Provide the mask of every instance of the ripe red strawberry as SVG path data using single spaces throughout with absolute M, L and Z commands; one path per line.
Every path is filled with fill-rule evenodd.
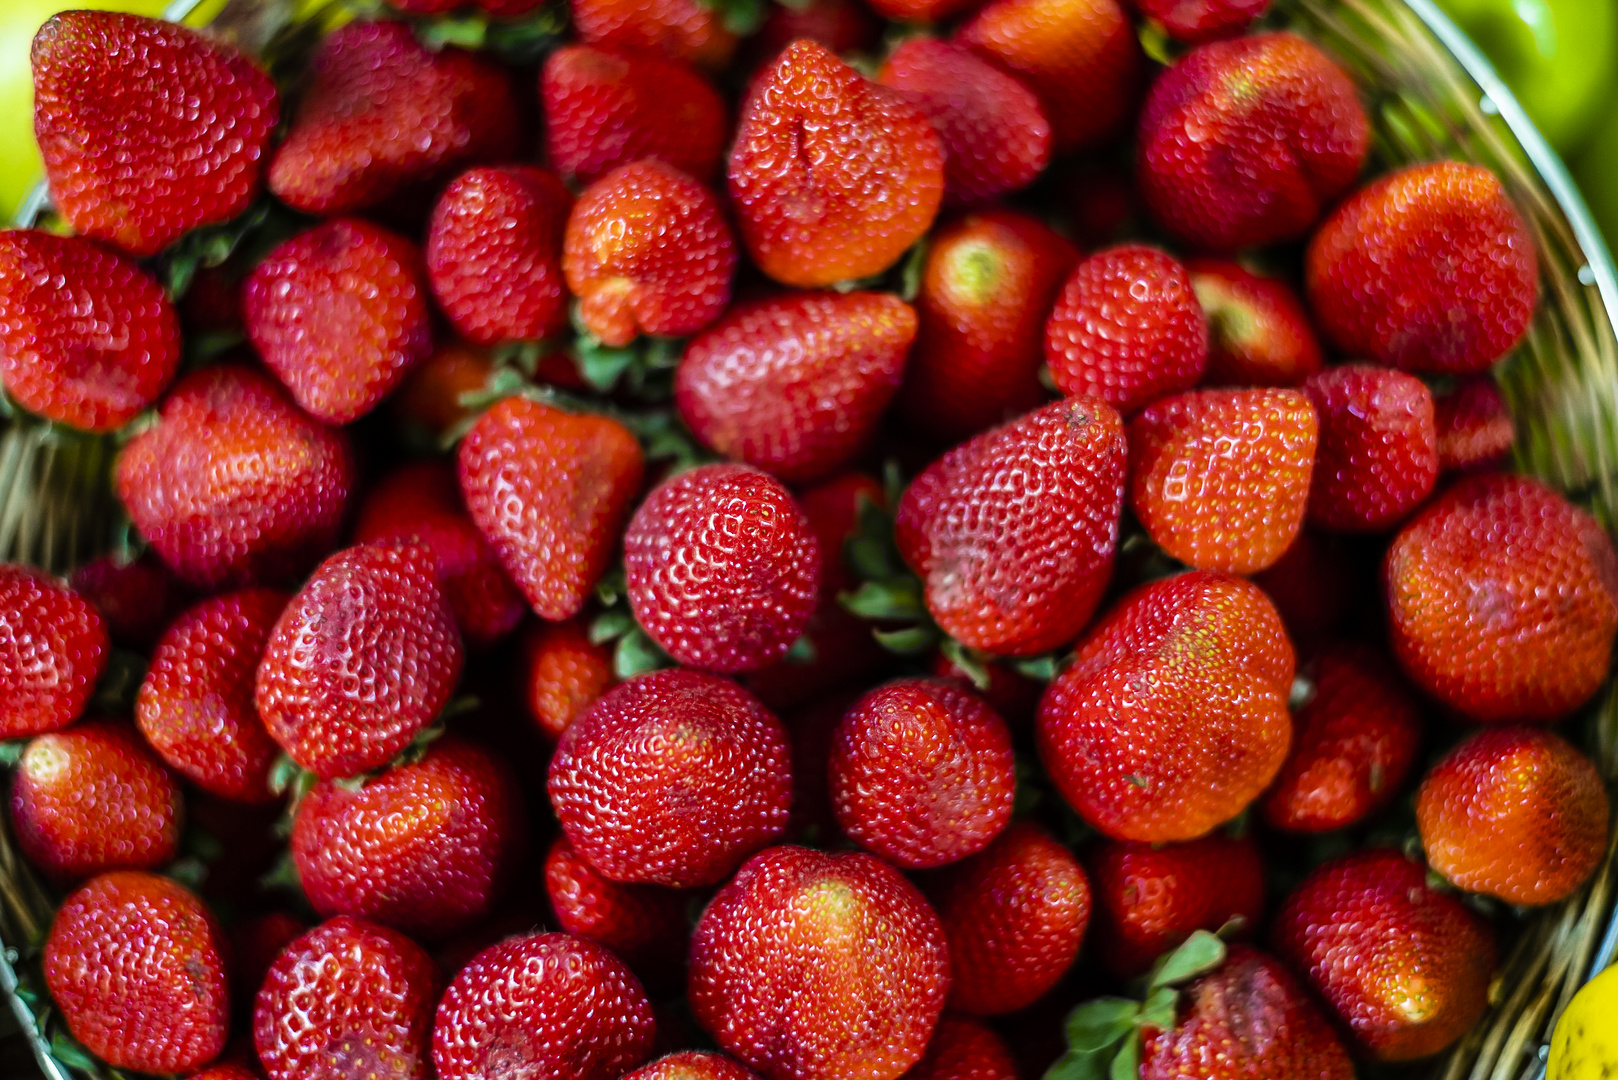
M 957 31 L 955 38 L 1016 77 L 1039 95 L 1052 130 L 1055 152 L 1094 148 L 1124 132 L 1137 104 L 1144 66 L 1140 45 L 1124 9 L 1116 0 L 993 0 Z
M 310 61 L 310 77 L 286 137 L 269 168 L 268 184 L 275 196 L 303 213 L 331 216 L 380 204 L 408 189 L 432 184 L 468 164 L 513 157 L 517 149 L 518 109 L 509 77 L 495 65 L 455 47 L 433 52 L 419 44 L 406 23 L 356 21 L 334 30 L 321 41 Z
M 446 187 L 433 210 L 425 248 L 426 267 L 431 287 L 441 309 L 457 331 L 472 344 L 491 346 L 509 341 L 547 339 L 567 326 L 567 297 L 560 263 L 563 231 L 574 197 L 553 173 L 533 166 L 515 165 L 471 169 Z
M 391 542 L 345 548 L 324 561 L 284 610 L 273 629 L 257 673 L 255 696 L 257 709 L 271 735 L 297 763 L 325 780 L 347 778 L 386 763 L 437 717 L 450 698 L 461 672 L 464 653 L 451 609 L 438 582 L 436 561 L 430 549 L 413 542 Z
M 1209 356 L 1205 376 L 1208 383 L 1244 386 L 1298 386 L 1323 366 L 1323 354 L 1301 300 L 1290 286 L 1278 279 L 1256 275 L 1233 260 L 1201 258 L 1186 263 L 1193 289 L 1209 327 Z
M 621 423 L 603 416 L 569 413 L 520 395 L 502 400 L 481 417 L 461 443 L 458 468 L 461 487 L 469 513 L 534 611 L 544 619 L 559 621 L 578 614 L 614 555 L 621 530 L 643 481 L 644 460 L 637 439 Z
M 1362 559 L 1355 559 L 1342 537 L 1316 533 L 1305 527 L 1278 561 L 1252 578 L 1273 601 L 1295 646 L 1304 654 L 1336 638 L 1355 607 L 1364 607 L 1360 578 L 1370 581 L 1370 574 L 1362 572 Z
M 114 245 L 138 257 L 151 256 L 196 227 L 228 221 L 244 211 L 259 192 L 264 159 L 279 119 L 279 92 L 266 74 L 232 46 L 174 22 L 106 12 L 68 11 L 48 19 L 35 37 L 32 50 L 35 133 L 43 155 L 53 201 L 78 234 Z
M 1074 398 L 1047 406 L 956 447 L 922 472 L 903 494 L 896 516 L 896 541 L 906 563 L 922 578 L 928 611 L 946 633 L 969 646 L 999 655 L 1035 655 L 1070 641 L 1089 620 L 1111 575 L 1128 453 L 1121 419 L 1111 407 L 1094 399 Z
M 130 561 L 122 554 L 103 555 L 77 567 L 68 578 L 73 591 L 87 599 L 103 618 L 112 643 L 143 653 L 149 653 L 167 627 L 190 600 L 189 593 L 154 554 L 148 551 Z
M 1091 888 L 1083 870 L 1067 849 L 1033 823 L 1015 823 L 981 853 L 948 869 L 931 892 L 948 939 L 952 970 L 949 1004 L 954 1009 L 977 1014 L 999 1014 L 1023 1008 L 1045 995 L 1062 979 L 1072 964 L 1086 932 L 1091 912 Z
M 725 100 L 702 75 L 684 65 L 648 55 L 571 44 L 557 50 L 547 58 L 539 80 L 545 116 L 545 139 L 549 160 L 560 173 L 588 185 L 617 167 L 645 159 L 657 159 L 706 183 L 716 176 L 729 132 Z
M 494 360 L 484 351 L 454 340 L 440 343 L 431 355 L 411 370 L 387 405 L 403 436 L 420 438 L 426 444 L 433 444 L 447 432 L 472 416 L 474 411 L 461 404 L 462 395 L 485 389 L 495 369 Z
M 616 682 L 611 649 L 590 641 L 586 627 L 576 619 L 561 623 L 535 622 L 522 635 L 520 668 L 524 701 L 530 717 L 549 743 L 556 743 L 568 726 Z
M 747 55 L 741 66 L 745 69 L 756 70 L 767 65 L 791 44 L 800 39 L 813 40 L 835 54 L 864 53 L 875 55 L 884 25 L 861 0 L 809 0 L 798 7 L 770 6 L 761 28 L 745 42 Z
M 1217 39 L 1238 36 L 1269 8 L 1270 0 L 1137 0 L 1137 5 L 1143 15 L 1158 22 L 1171 39 L 1188 44 L 1197 44 Z
M 1018 1080 L 1019 1074 L 1016 1062 L 1003 1041 L 994 1031 L 971 1017 L 946 1014 L 937 1024 L 922 1060 L 903 1076 L 902 1080 Z
M 259 718 L 254 701 L 256 671 L 273 627 L 290 597 L 276 590 L 256 588 L 215 596 L 192 607 L 175 620 L 157 645 L 136 702 L 136 719 L 145 738 L 168 765 L 204 789 L 224 798 L 247 802 L 265 802 L 273 798 L 268 779 L 279 750 Z
M 901 92 L 932 124 L 944 149 L 945 202 L 952 205 L 975 205 L 1027 187 L 1044 170 L 1051 153 L 1050 127 L 1036 95 L 1024 85 L 959 44 L 916 36 L 902 43 L 887 58 L 878 77 L 880 82 Z
M 180 361 L 180 326 L 174 310 L 159 283 L 131 262 L 86 240 L 32 230 L 0 230 L 0 380 L 15 403 L 50 420 L 88 431 L 103 432 L 120 428 L 153 403 L 174 376 Z
M 1147 208 L 1163 227 L 1191 246 L 1222 252 L 1297 239 L 1305 235 L 1324 209 L 1351 187 L 1365 162 L 1369 146 L 1369 125 L 1352 80 L 1316 46 L 1290 33 L 1269 33 L 1200 45 L 1174 64 L 1153 86 L 1140 117 L 1136 168 Z
M 238 922 L 231 932 L 231 975 L 233 992 L 241 1000 L 251 1001 L 255 996 L 271 966 L 285 948 L 310 929 L 301 918 L 283 911 L 276 911 Z M 256 1053 L 249 1048 L 252 1059 L 256 1065 Z
M 1459 888 L 1496 897 L 1514 905 L 1540 905 L 1561 901 L 1585 882 L 1600 864 L 1608 843 L 1609 803 L 1598 768 L 1576 748 L 1555 733 L 1525 726 L 1478 731 L 1448 753 L 1424 779 L 1415 808 L 1423 846 L 1432 867 Z
M 709 904 L 693 934 L 688 993 L 693 1014 L 722 1048 L 772 1080 L 841 1080 L 856 1075 L 875 1080 L 895 1080 L 920 1059 L 944 1005 L 949 979 L 949 953 L 940 921 L 918 891 L 898 871 L 864 853 L 825 854 L 797 846 L 772 848 L 752 858 Z
M 433 1034 L 433 1060 L 439 1080 L 500 1080 L 516 1076 L 566 1076 L 573 1080 L 613 1080 L 646 1060 L 652 1053 L 655 1025 L 651 1007 L 640 984 L 615 956 L 592 942 L 564 934 L 543 933 L 506 940 L 479 953 L 453 978 L 438 1007 Z
M 1052 684 L 1041 703 L 1037 729 L 1040 756 L 1056 788 L 1088 822 L 1109 837 L 1155 843 L 1193 839 L 1236 816 L 1266 788 L 1283 764 L 1292 734 L 1286 705 L 1294 674 L 1294 654 L 1275 608 L 1254 584 L 1220 574 L 1195 571 L 1139 587 L 1123 598 L 1081 643 L 1074 663 Z
M 942 145 L 926 117 L 894 91 L 871 82 L 816 43 L 801 39 L 787 48 L 757 81 L 742 109 L 729 164 L 729 189 L 742 238 L 758 267 L 775 280 L 792 286 L 817 287 L 880 273 L 890 267 L 930 227 L 939 206 L 944 186 Z
M 1065 283 L 1046 325 L 1045 357 L 1056 385 L 1065 393 L 1097 397 L 1127 414 L 1162 396 L 1191 388 L 1201 378 L 1208 359 L 1209 335 L 1204 317 L 1185 267 L 1164 252 L 1141 244 L 1127 244 L 1097 253 L 1081 262 Z
M 918 323 L 914 309 L 889 293 L 857 292 L 841 295 L 827 292 L 791 294 L 734 307 L 688 345 L 675 379 L 675 399 L 683 421 L 701 441 L 721 454 L 754 465 L 790 482 L 819 479 L 843 466 L 866 446 L 899 385 Z
M 247 1064 L 231 1062 L 213 1065 L 202 1071 L 191 1075 L 189 1080 L 262 1080 L 261 1074 Z
M 707 465 L 675 476 L 655 488 L 636 512 L 623 539 L 629 599 L 636 620 L 652 639 L 679 663 L 709 671 L 736 673 L 754 670 L 783 657 L 803 631 L 815 607 L 821 558 L 814 534 L 790 493 L 770 475 L 744 465 Z
M 851 708 L 835 732 L 829 763 L 829 789 L 838 824 L 850 839 L 904 869 L 925 869 L 953 863 L 986 847 L 1010 822 L 1015 783 L 1011 738 L 1004 722 L 982 699 L 946 679 L 904 678 L 874 689 Z
M 687 1051 L 670 1055 L 625 1076 L 623 1080 L 759 1080 L 752 1071 L 718 1054 L 696 1051 Z
M 553 842 L 544 862 L 545 889 L 558 925 L 566 932 L 596 942 L 631 962 L 673 960 L 682 956 L 687 933 L 685 896 L 677 891 L 656 886 L 615 882 L 605 877 L 580 856 L 564 836 Z
M 171 1073 L 199 1068 L 216 1058 L 225 1046 L 229 1011 L 224 938 L 211 912 L 193 893 L 172 880 L 142 871 L 117 871 L 98 876 L 66 899 L 56 913 L 44 949 L 44 973 L 49 991 L 71 1035 L 97 1058 L 115 1068 L 154 1073 Z
M 154 869 L 173 860 L 178 847 L 184 810 L 180 788 L 130 727 L 114 720 L 90 720 L 63 731 L 40 735 L 27 744 L 17 765 L 10 798 L 11 821 L 17 844 L 29 861 L 58 883 L 67 884 L 114 869 Z
M 1618 558 L 1610 538 L 1590 515 L 1537 481 L 1519 476 L 1485 475 L 1457 483 L 1399 532 L 1383 563 L 1391 642 L 1397 659 L 1418 686 L 1448 706 L 1477 721 L 1552 721 L 1567 715 L 1595 694 L 1610 670 L 1614 634 L 1618 631 Z
M 736 36 L 724 27 L 721 13 L 697 0 L 569 0 L 573 28 L 584 42 L 607 49 L 660 56 L 716 72 L 725 67 L 738 42 Z
M 1453 897 L 1428 886 L 1425 867 L 1393 850 L 1360 851 L 1320 866 L 1287 897 L 1272 927 L 1272 943 L 1279 956 L 1304 976 L 1372 1059 L 1388 1062 L 1412 1060 L 1439 1052 L 1464 1034 L 1483 1015 L 1496 958 L 1494 935 L 1487 923 Z
M 354 1076 L 392 1077 L 398 1080 L 428 1080 L 432 1075 L 429 1044 L 441 974 L 427 953 L 403 934 L 359 919 L 342 915 L 311 930 L 286 947 L 272 965 L 256 998 L 253 1020 L 254 1046 L 270 1080 L 341 1080 Z
M 1415 377 L 1372 365 L 1349 364 L 1319 372 L 1306 380 L 1303 387 L 1319 413 L 1320 435 L 1317 465 L 1309 498 L 1309 521 L 1318 528 L 1354 532 L 1387 530 L 1409 515 L 1432 491 L 1439 473 L 1432 393 Z
M 1287 389 L 1199 390 L 1157 400 L 1130 421 L 1131 508 L 1154 542 L 1169 555 L 1193 567 L 1246 575 L 1272 566 L 1289 548 L 1301 528 L 1310 494 L 1318 434 L 1315 408 L 1301 391 Z
M 1079 257 L 1073 246 L 1038 219 L 1008 210 L 986 209 L 937 228 L 931 236 L 916 302 L 920 326 L 897 406 L 908 424 L 948 442 L 958 441 L 1045 403 L 1048 395 L 1039 382 L 1045 320 L 1061 286 Z
M 92 604 L 57 580 L 30 566 L 0 563 L 0 739 L 12 739 L 55 731 L 68 725 L 82 714 L 105 667 L 110 645 L 105 622 Z
M 1420 374 L 1463 374 L 1483 370 L 1510 351 L 1525 331 L 1536 305 L 1538 267 L 1533 239 L 1496 176 L 1484 167 L 1454 162 L 1416 165 L 1372 181 L 1340 205 L 1316 232 L 1308 248 L 1305 270 L 1309 301 L 1320 329 L 1340 350 Z
M 1264 866 L 1258 847 L 1250 840 L 1214 834 L 1185 842 L 1159 845 L 1102 839 L 1086 856 L 1094 883 L 1096 931 L 1094 937 L 1104 965 L 1122 979 L 1144 974 L 1158 958 L 1178 947 L 1197 930 L 1216 932 L 1227 926 L 1247 931 L 1256 929 L 1264 912 L 1265 888 Z
M 1507 458 L 1515 442 L 1515 427 L 1510 411 L 1495 383 L 1486 375 L 1462 377 L 1448 392 L 1435 395 L 1435 423 L 1439 467 L 1442 472 L 1481 470 L 1500 464 Z
M 552 806 L 573 849 L 610 880 L 681 887 L 715 884 L 727 877 L 744 859 L 782 835 L 790 810 L 792 783 L 788 738 L 779 721 L 745 690 L 727 680 L 697 671 L 666 670 L 643 675 L 607 692 L 563 733 L 549 767 L 548 789 Z

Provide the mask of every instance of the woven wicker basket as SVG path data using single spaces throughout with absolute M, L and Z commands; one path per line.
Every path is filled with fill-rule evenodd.
M 1595 513 L 1611 532 L 1618 526 L 1618 272 L 1562 164 L 1484 58 L 1430 0 L 1277 0 L 1273 20 L 1317 41 L 1356 78 L 1374 124 L 1377 167 L 1449 157 L 1483 163 L 1501 175 L 1537 240 L 1543 275 L 1541 308 L 1522 346 L 1495 372 L 1517 419 L 1517 467 L 1543 478 Z M 1414 1070 L 1441 1080 L 1533 1080 L 1544 1075 L 1545 1047 L 1558 1017 L 1582 983 L 1614 961 L 1618 941 L 1618 832 L 1599 873 L 1568 901 L 1517 919 L 1482 1022 L 1448 1054 Z M 115 447 L 106 439 L 89 438 L 21 418 L 0 420 L 0 560 L 22 560 L 61 572 L 119 543 L 123 528 L 107 479 Z M 15 853 L 0 813 L 0 993 L 33 1047 L 43 1074 L 51 1080 L 84 1075 L 110 1080 L 118 1073 L 52 1045 L 48 1000 L 37 982 L 37 949 L 48 927 L 54 900 Z M 230 0 L 214 25 L 251 51 L 284 34 L 297 0 Z M 1566 729 L 1594 755 L 1610 785 L 1618 783 L 1618 688 L 1610 681 L 1596 703 Z M 169 17 L 184 18 L 201 0 L 176 0 Z M 42 196 L 23 209 L 27 223 L 44 205 Z

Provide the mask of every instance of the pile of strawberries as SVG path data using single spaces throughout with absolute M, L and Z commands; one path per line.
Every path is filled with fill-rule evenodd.
M 1608 849 L 1609 797 L 1595 766 L 1557 730 L 1604 686 L 1618 629 L 1618 554 L 1593 517 L 1538 481 L 1506 473 L 1514 425 L 1488 370 L 1522 339 L 1538 302 L 1534 241 L 1495 175 L 1451 160 L 1366 177 L 1370 124 L 1350 77 L 1309 41 L 1251 27 L 1259 0 L 869 0 L 813 0 L 765 11 L 693 0 L 573 0 L 567 15 L 530 0 L 395 0 L 399 12 L 350 21 L 273 70 L 200 32 L 128 15 L 67 12 L 35 39 L 36 121 L 60 228 L 0 232 L 0 376 L 20 422 L 119 434 L 114 486 L 136 539 L 61 581 L 22 565 L 0 566 L 0 715 L 16 844 L 63 898 L 43 943 L 15 942 L 42 970 L 57 1051 L 132 1071 L 236 1080 L 944 1080 L 1352 1077 L 1355 1061 L 1404 1062 L 1449 1048 L 1484 1014 L 1502 939 L 1522 912 L 1579 890 Z

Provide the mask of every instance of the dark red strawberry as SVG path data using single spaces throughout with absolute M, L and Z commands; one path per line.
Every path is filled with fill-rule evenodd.
M 1294 643 L 1305 654 L 1336 637 L 1355 607 L 1364 606 L 1360 579 L 1370 577 L 1346 549 L 1343 538 L 1314 532 L 1305 527 L 1278 561 L 1252 578 L 1274 602 Z
M 1484 375 L 1461 378 L 1449 391 L 1435 395 L 1435 423 L 1439 467 L 1442 472 L 1481 470 L 1501 464 L 1508 456 L 1515 443 L 1515 427 L 1509 408 L 1493 380 Z
M 864 53 L 874 55 L 877 51 L 883 23 L 859 0 L 809 0 L 796 8 L 779 5 L 771 6 L 760 29 L 747 40 L 743 68 L 754 70 L 766 66 L 796 40 L 806 39 L 819 43 L 835 54 Z
M 1402 373 L 1368 365 L 1351 364 L 1328 369 L 1310 377 L 1303 386 L 1319 415 L 1320 441 L 1309 501 L 1309 519 L 1315 527 L 1340 531 L 1381 531 L 1396 525 L 1425 500 L 1433 488 L 1439 471 L 1432 394 L 1420 380 Z
M 14 739 L 54 731 L 69 725 L 83 713 L 105 668 L 110 647 L 105 622 L 95 607 L 56 579 L 30 566 L 0 563 L 0 739 Z
M 616 682 L 612 653 L 608 647 L 591 642 L 586 627 L 576 619 L 561 623 L 535 622 L 522 635 L 520 668 L 524 700 L 530 717 L 549 742 L 555 743 L 570 724 Z
M 545 888 L 554 917 L 565 932 L 597 942 L 630 962 L 667 962 L 683 958 L 686 935 L 686 896 L 676 890 L 655 886 L 615 882 L 603 876 L 574 850 L 564 835 L 553 842 L 544 863 Z
M 1141 13 L 1161 25 L 1171 39 L 1188 44 L 1197 44 L 1216 39 L 1239 36 L 1254 20 L 1263 15 L 1270 5 L 1270 0 L 1136 0 Z
M 923 1059 L 903 1076 L 902 1080 L 1018 1080 L 1019 1074 L 1015 1060 L 1001 1038 L 991 1029 L 970 1017 L 945 1014 L 935 1028 Z
M 120 428 L 153 403 L 175 375 L 180 359 L 180 328 L 176 313 L 158 282 L 129 261 L 88 241 L 31 230 L 0 230 L 0 380 L 14 402 L 48 420 L 99 433 Z
M 697 1051 L 688 1051 L 670 1055 L 625 1076 L 623 1080 L 757 1080 L 756 1073 L 721 1055 Z
M 230 935 L 232 988 L 239 1000 L 252 1001 L 270 968 L 284 949 L 308 930 L 308 926 L 301 918 L 283 911 L 276 911 L 244 920 L 236 924 Z M 258 1060 L 249 1043 L 248 1051 L 254 1064 Z
M 1132 169 L 1125 162 L 1105 158 L 1070 161 L 1060 164 L 1054 172 L 1063 200 L 1056 206 L 1061 218 L 1067 224 L 1074 242 L 1084 248 L 1097 249 L 1117 244 L 1140 234 L 1144 215 Z
M 228 43 L 174 22 L 106 12 L 70 11 L 52 17 L 40 28 L 32 47 L 35 133 L 43 155 L 53 202 L 79 235 L 116 245 L 138 257 L 151 256 L 196 227 L 228 221 L 243 212 L 260 190 L 261 173 L 279 117 L 279 92 L 267 75 Z
M 89 600 L 105 621 L 108 633 L 114 644 L 148 654 L 167 627 L 191 599 L 189 593 L 154 554 L 148 550 L 132 560 L 120 553 L 101 556 L 79 566 L 70 575 L 69 582 L 75 592 Z
M 1185 264 L 1209 330 L 1209 357 L 1204 379 L 1209 383 L 1242 386 L 1298 386 L 1323 366 L 1323 355 L 1303 304 L 1292 288 L 1279 279 L 1257 275 L 1233 260 L 1202 258 Z
M 737 36 L 725 28 L 722 13 L 696 0 L 569 0 L 573 28 L 584 42 L 608 49 L 660 56 L 672 60 L 691 63 L 706 70 L 717 71 L 725 67 L 737 44 Z

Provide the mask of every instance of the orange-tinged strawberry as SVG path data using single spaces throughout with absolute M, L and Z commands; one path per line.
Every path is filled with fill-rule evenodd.
M 1303 388 L 1319 413 L 1320 437 L 1316 468 L 1309 498 L 1309 520 L 1317 528 L 1340 531 L 1375 532 L 1390 528 L 1409 515 L 1432 491 L 1438 475 L 1437 441 L 1432 394 L 1420 380 L 1403 373 L 1369 365 L 1351 364 L 1327 369 L 1307 378 Z
M 616 682 L 612 653 L 608 647 L 591 642 L 586 628 L 578 619 L 559 623 L 535 622 L 521 636 L 520 676 L 523 696 L 530 717 L 548 742 L 555 743 L 568 726 Z
M 391 415 L 406 434 L 435 440 L 475 413 L 460 403 L 461 395 L 484 390 L 496 366 L 488 352 L 451 339 L 439 344 L 433 353 L 410 371 L 388 403 Z
M 558 924 L 565 932 L 594 941 L 632 963 L 668 961 L 682 958 L 687 932 L 685 894 L 669 888 L 612 881 L 594 869 L 562 835 L 552 844 L 544 862 L 545 891 Z
M 721 13 L 697 0 L 568 0 L 573 28 L 585 43 L 609 49 L 654 55 L 715 71 L 723 70 L 735 49 L 738 37 L 724 27 Z
M 1438 459 L 1441 472 L 1455 472 L 1487 469 L 1503 462 L 1509 455 L 1515 443 L 1515 427 L 1509 408 L 1495 383 L 1486 374 L 1461 378 L 1446 392 L 1436 394 L 1434 401 Z
M 1216 39 L 1238 36 L 1256 19 L 1265 13 L 1271 0 L 1137 0 L 1137 5 L 1142 14 L 1157 22 L 1172 39 L 1187 44 L 1197 44 Z
M 146 551 L 131 560 L 122 552 L 100 556 L 75 568 L 68 579 L 73 590 L 88 600 L 102 616 L 113 644 L 148 654 L 168 626 L 192 598 L 187 590 L 152 552 Z
M 1294 290 L 1282 280 L 1255 274 L 1233 260 L 1201 258 L 1186 263 L 1194 291 L 1209 327 L 1209 357 L 1204 379 L 1214 385 L 1261 386 L 1297 386 L 1323 366 L 1324 358 L 1303 303 Z
M 752 1071 L 722 1055 L 697 1051 L 686 1051 L 667 1056 L 625 1076 L 623 1080 L 759 1080 Z
M 1018 1080 L 1019 1074 L 1016 1062 L 1003 1041 L 993 1030 L 969 1016 L 945 1014 L 935 1028 L 923 1059 L 903 1076 L 902 1080 Z
M 60 581 L 30 566 L 0 563 L 0 738 L 12 739 L 56 731 L 80 718 L 105 667 L 110 647 L 105 622 L 95 607 Z

